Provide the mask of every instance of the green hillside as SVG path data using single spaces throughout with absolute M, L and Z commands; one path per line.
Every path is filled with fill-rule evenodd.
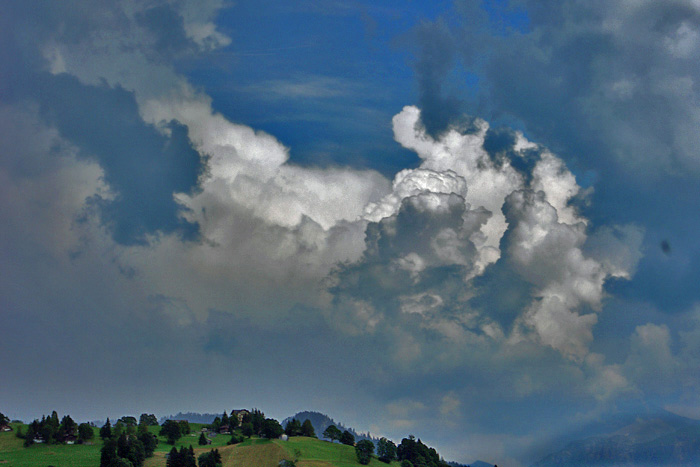
M 360 465 L 357 461 L 353 447 L 312 438 L 292 437 L 287 441 L 252 438 L 236 445 L 226 446 L 229 436 L 221 435 L 214 437 L 212 445 L 205 447 L 198 446 L 197 441 L 201 424 L 190 424 L 195 435 L 184 436 L 176 443 L 176 447 L 192 445 L 197 456 L 216 447 L 222 455 L 223 467 L 278 467 L 279 462 L 284 459 L 295 461 L 298 467 L 356 467 Z M 22 440 L 17 438 L 13 432 L 0 432 L 0 467 L 99 467 L 101 443 L 96 429 L 95 438 L 92 445 L 46 445 L 38 444 L 27 448 L 23 447 Z M 143 467 L 166 467 L 166 455 L 172 447 L 161 438 L 152 458 L 146 459 Z M 369 467 L 388 466 L 374 458 L 370 462 Z M 152 432 L 157 433 L 158 427 L 151 427 Z M 391 466 L 397 466 L 399 462 L 392 462 Z
M 14 432 L 0 432 L 0 465 L 10 467 L 45 467 L 49 466 L 62 467 L 95 467 L 99 465 L 101 442 L 98 437 L 96 428 L 95 433 L 97 440 L 94 445 L 36 445 L 26 449 L 23 445 L 23 440 L 16 437 Z M 15 431 L 20 424 L 12 424 Z M 26 432 L 26 425 L 22 425 L 22 430 Z

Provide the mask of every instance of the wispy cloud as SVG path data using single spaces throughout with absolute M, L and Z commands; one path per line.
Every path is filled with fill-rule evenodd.
M 361 94 L 362 86 L 358 83 L 345 78 L 312 75 L 283 80 L 272 80 L 264 81 L 243 87 L 242 91 L 256 96 L 263 99 L 279 100 L 290 99 L 329 99 L 342 97 L 346 98 Z

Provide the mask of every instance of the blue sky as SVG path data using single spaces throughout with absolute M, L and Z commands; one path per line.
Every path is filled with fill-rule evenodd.
M 691 0 L 661 2 L 402 1 L 151 1 L 2 2 L 7 13 L 0 20 L 0 241 L 0 355 L 2 412 L 26 420 L 54 410 L 82 419 L 183 411 L 213 412 L 255 406 L 280 419 L 300 410 L 320 410 L 356 429 L 399 439 L 413 433 L 450 458 L 467 463 L 480 458 L 507 465 L 529 465 L 549 439 L 620 411 L 668 411 L 699 419 L 700 312 L 698 308 L 700 180 L 699 108 L 700 8 Z

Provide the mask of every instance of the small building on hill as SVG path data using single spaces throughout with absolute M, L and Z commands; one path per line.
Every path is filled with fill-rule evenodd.
M 13 431 L 13 428 L 9 425 L 3 425 L 1 426 L 0 427 L 0 432 L 8 432 Z
M 235 409 L 231 411 L 230 417 L 236 417 L 238 421 L 238 425 L 239 427 L 242 423 L 243 417 L 251 413 L 247 410 L 245 409 L 235 410 Z

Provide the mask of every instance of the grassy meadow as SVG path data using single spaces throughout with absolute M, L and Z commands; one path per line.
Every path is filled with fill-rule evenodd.
M 212 444 L 204 447 L 197 445 L 202 424 L 191 423 L 192 434 L 184 436 L 175 444 L 176 448 L 193 446 L 196 456 L 215 448 L 219 449 L 224 467 L 278 467 L 279 462 L 284 459 L 296 461 L 297 467 L 359 467 L 353 447 L 307 437 L 293 437 L 287 441 L 252 438 L 236 445 L 227 446 L 230 435 L 217 435 L 212 438 Z M 102 441 L 99 437 L 99 428 L 95 428 L 95 437 L 91 444 L 77 445 L 51 445 L 37 444 L 27 448 L 23 447 L 23 440 L 16 437 L 14 432 L 0 432 L 0 467 L 99 467 Z M 159 443 L 152 457 L 145 460 L 144 467 L 165 467 L 166 463 L 165 455 L 173 448 L 159 436 Z M 373 458 L 368 466 L 372 467 L 388 466 Z M 161 427 L 149 427 L 150 431 L 157 435 Z M 22 425 L 22 431 L 26 432 L 26 425 Z M 391 466 L 398 466 L 398 462 L 392 462 Z M 18 424 L 13 424 L 13 428 L 17 430 Z

